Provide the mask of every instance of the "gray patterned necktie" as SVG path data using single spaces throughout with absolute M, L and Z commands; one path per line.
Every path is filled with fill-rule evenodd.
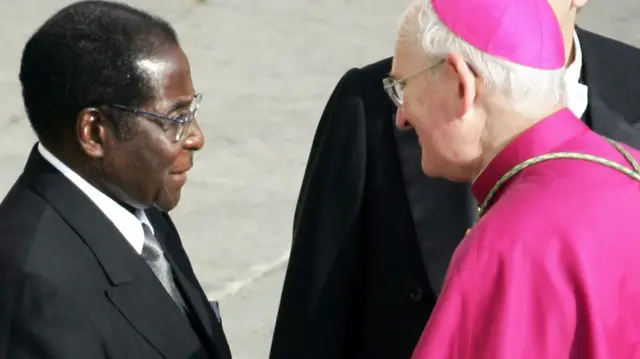
M 152 232 L 148 225 L 143 223 L 142 226 L 144 231 L 145 239 L 141 255 L 170 296 L 180 309 L 180 310 L 184 312 L 185 307 L 183 299 L 175 283 L 170 265 L 165 256 L 162 247 L 157 239 Z

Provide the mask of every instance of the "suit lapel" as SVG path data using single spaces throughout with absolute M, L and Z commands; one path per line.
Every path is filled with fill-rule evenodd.
M 139 333 L 166 358 L 189 357 L 197 347 L 192 337 L 185 335 L 188 323 L 141 257 L 137 254 L 115 226 L 92 201 L 63 175 L 39 155 L 34 146 L 24 172 L 23 177 L 31 188 L 49 202 L 66 222 L 80 237 L 94 254 L 103 269 L 110 284 L 105 290 L 108 297 L 113 304 Z
M 620 114 L 611 108 L 598 93 L 596 87 L 589 87 L 589 110 L 593 130 L 601 135 L 628 145 L 636 149 L 640 149 L 640 130 L 634 127 Z
M 595 46 L 597 41 L 603 41 L 587 31 L 577 28 L 576 31 L 578 35 L 583 55 L 583 82 L 588 86 L 588 114 L 592 129 L 597 133 L 640 150 L 640 131 L 630 123 L 638 115 L 631 112 L 627 107 L 616 109 L 610 105 L 610 99 L 615 99 L 626 94 L 620 93 L 620 87 L 611 85 L 611 71 L 619 71 L 609 66 L 615 54 L 605 53 Z
M 211 307 L 205 294 L 198 284 L 194 283 L 183 266 L 183 262 L 178 259 L 180 255 L 176 249 L 176 244 L 179 243 L 179 238 L 173 238 L 177 235 L 177 230 L 164 218 L 160 215 L 151 211 L 147 211 L 148 217 L 154 222 L 154 227 L 158 233 L 158 238 L 166 249 L 165 255 L 171 266 L 174 276 L 175 281 L 181 292 L 188 308 L 196 323 L 207 335 L 206 339 L 210 341 L 207 345 L 214 348 L 220 358 L 230 358 L 231 356 L 229 347 L 221 325 Z
M 200 344 L 194 336 L 183 335 L 190 332 L 188 320 L 179 310 L 164 290 L 157 287 L 161 284 L 151 282 L 147 284 L 127 285 L 118 286 L 107 290 L 107 296 L 138 332 L 166 358 L 183 357 L 190 357 L 196 352 L 200 350 Z
M 583 74 L 583 81 L 589 89 L 589 103 L 588 110 L 592 129 L 598 133 L 614 140 L 619 141 L 640 150 L 640 130 L 631 123 L 637 123 L 638 112 L 633 108 L 636 101 L 627 101 L 621 100 L 629 97 L 629 92 L 621 89 L 634 83 L 633 79 L 627 81 L 629 66 L 611 67 L 611 63 L 617 63 L 617 53 L 603 50 L 607 40 L 582 29 L 576 29 L 582 50 Z M 626 80 L 622 84 L 618 79 Z M 623 65 L 628 63 L 622 61 Z
M 614 40 L 605 38 L 601 36 L 582 29 L 576 28 L 583 55 L 583 76 L 590 92 L 592 88 L 596 88 L 601 101 L 620 114 L 628 123 L 635 124 L 640 122 L 640 107 L 636 97 L 640 87 L 636 78 L 638 74 L 638 59 L 640 59 L 640 51 L 629 47 Z
M 445 180 L 429 178 L 423 172 L 421 166 L 421 151 L 415 131 L 399 130 L 394 126 L 398 153 L 400 160 L 407 198 L 409 203 L 421 252 L 430 283 L 436 295 L 440 292 L 449 263 L 455 249 L 464 236 L 466 229 L 470 227 L 475 220 L 477 208 L 467 184 L 453 183 Z M 395 123 L 395 115 L 391 118 Z

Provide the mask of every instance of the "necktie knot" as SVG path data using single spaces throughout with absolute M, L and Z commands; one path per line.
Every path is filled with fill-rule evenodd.
M 160 244 L 155 237 L 148 228 L 147 224 L 143 224 L 143 228 L 145 229 L 145 239 L 141 255 L 145 260 L 150 261 L 155 261 L 163 257 L 163 250 Z

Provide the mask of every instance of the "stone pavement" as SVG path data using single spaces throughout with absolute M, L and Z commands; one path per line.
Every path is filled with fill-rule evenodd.
M 236 359 L 263 359 L 267 356 L 290 243 L 292 213 L 315 126 L 327 97 L 338 79 L 349 67 L 363 65 L 391 54 L 396 22 L 408 1 L 374 0 L 286 0 L 270 1 L 248 0 L 171 1 L 133 0 L 127 2 L 166 17 L 174 24 L 192 64 L 196 88 L 205 94 L 199 119 L 207 136 L 208 145 L 196 158 L 196 162 L 180 206 L 173 215 L 179 227 L 196 270 L 210 298 L 220 300 L 226 330 Z M 0 194 L 4 194 L 15 179 L 34 140 L 23 112 L 17 75 L 22 47 L 30 33 L 57 9 L 71 2 L 67 0 L 1 0 L 0 22 L 5 30 L 0 36 L 4 49 L 0 54 L 0 104 L 3 114 L 0 118 L 0 160 L 4 169 L 0 178 Z M 632 0 L 593 0 L 581 15 L 580 23 L 587 28 L 640 45 L 640 31 L 634 31 L 633 20 L 640 16 L 640 3 Z

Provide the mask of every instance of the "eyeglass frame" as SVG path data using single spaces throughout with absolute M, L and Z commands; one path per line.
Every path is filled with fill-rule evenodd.
M 195 120 L 198 112 L 203 95 L 201 93 L 197 93 L 193 96 L 193 100 L 189 107 L 189 114 L 187 119 L 182 119 L 154 113 L 118 104 L 112 104 L 108 106 L 119 110 L 132 113 L 136 115 L 153 118 L 159 120 L 163 120 L 182 125 L 181 129 L 176 134 L 175 142 L 179 142 L 184 139 L 185 130 L 190 127 Z M 181 115 L 177 117 L 182 117 L 185 115 Z
M 403 106 L 403 99 L 397 93 L 401 91 L 404 94 L 404 88 L 406 87 L 408 80 L 424 72 L 432 70 L 438 66 L 445 62 L 445 58 L 435 63 L 420 70 L 403 77 L 400 79 L 396 79 L 390 75 L 383 79 L 383 86 L 387 94 L 395 105 L 399 108 Z M 400 85 L 399 89 L 395 88 Z

